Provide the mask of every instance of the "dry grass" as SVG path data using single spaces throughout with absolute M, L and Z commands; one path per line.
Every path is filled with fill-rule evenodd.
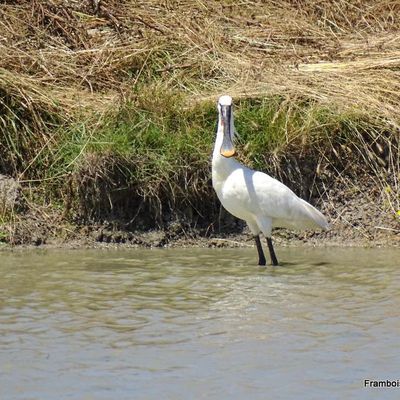
M 339 0 L 329 1 L 247 1 L 243 2 L 190 0 L 182 1 L 114 1 L 34 0 L 30 2 L 8 2 L 0 7 L 0 67 L 24 79 L 33 78 L 41 90 L 53 92 L 60 101 L 74 105 L 77 99 L 94 107 L 101 94 L 113 102 L 116 92 L 123 95 L 141 80 L 161 80 L 167 85 L 185 93 L 189 99 L 215 98 L 220 92 L 227 91 L 241 97 L 288 93 L 293 96 L 310 96 L 320 101 L 350 107 L 354 106 L 374 112 L 383 111 L 384 116 L 396 120 L 395 109 L 399 101 L 400 48 L 399 31 L 400 3 L 388 0 L 350 1 Z

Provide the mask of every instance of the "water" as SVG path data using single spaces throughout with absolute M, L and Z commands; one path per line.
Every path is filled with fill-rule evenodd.
M 281 267 L 256 267 L 256 249 L 231 249 L 36 251 L 0 253 L 0 398 L 24 400 L 83 399 L 323 399 L 398 399 L 400 388 L 364 388 L 364 379 L 400 379 L 400 249 L 343 249 L 279 248 L 276 253 L 285 264 Z

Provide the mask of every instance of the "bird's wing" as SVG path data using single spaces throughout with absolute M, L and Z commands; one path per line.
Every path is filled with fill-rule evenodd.
M 321 212 L 320 212 L 310 204 L 300 198 L 284 184 L 264 173 L 253 170 L 252 179 L 259 206 L 263 214 L 269 216 L 274 219 L 287 222 L 282 226 L 290 226 L 304 228 L 321 227 L 325 229 L 328 228 L 328 222 Z

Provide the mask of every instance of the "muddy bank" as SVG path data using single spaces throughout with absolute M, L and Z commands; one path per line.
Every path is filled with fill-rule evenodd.
M 145 193 L 142 185 L 127 174 L 131 166 L 130 161 L 104 157 L 98 165 L 92 161 L 89 172 L 85 166 L 75 174 L 69 175 L 59 192 L 62 197 L 57 202 L 51 197 L 46 202 L 46 192 L 38 192 L 40 196 L 31 195 L 30 187 L 6 175 L 0 175 L 0 207 L 4 217 L 0 221 L 0 242 L 3 248 L 18 246 L 85 247 L 129 246 L 138 247 L 199 246 L 221 247 L 226 246 L 253 246 L 253 240 L 245 223 L 233 217 L 221 207 L 211 184 L 209 162 L 187 166 L 184 173 L 175 172 L 173 180 L 155 176 L 159 181 L 159 186 L 148 186 Z M 326 232 L 316 231 L 295 232 L 278 228 L 273 231 L 273 240 L 279 245 L 306 244 L 316 246 L 320 245 L 357 246 L 400 246 L 400 218 L 397 167 L 393 160 L 397 160 L 399 142 L 393 139 L 382 143 L 396 149 L 387 163 L 385 152 L 374 151 L 376 142 L 370 138 L 360 150 L 355 143 L 332 142 L 321 149 L 315 146 L 299 152 L 294 145 L 278 157 L 274 154 L 265 154 L 263 162 L 269 168 L 266 172 L 282 181 L 297 194 L 321 210 L 327 217 L 331 228 Z M 112 161 L 112 174 L 103 166 Z M 351 157 L 346 156 L 351 148 L 358 150 Z M 322 150 L 326 160 L 321 159 Z
M 123 229 L 120 224 L 111 221 L 100 223 L 81 223 L 66 221 L 62 214 L 38 209 L 31 209 L 25 214 L 14 220 L 14 225 L 8 228 L 14 230 L 10 242 L 1 244 L 0 249 L 8 249 L 12 247 L 77 248 L 138 247 L 160 248 L 168 247 L 254 247 L 254 241 L 245 223 L 233 217 L 219 206 L 219 212 L 205 224 L 195 227 L 187 217 L 170 221 L 163 226 L 146 229 Z M 356 189 L 352 187 L 331 189 L 325 196 L 325 201 L 320 201 L 315 204 L 328 217 L 331 227 L 329 231 L 312 231 L 296 232 L 278 228 L 273 230 L 273 239 L 278 246 L 297 245 L 324 246 L 400 246 L 400 218 L 396 213 L 384 208 L 386 195 L 378 190 L 372 180 L 364 179 L 363 186 Z

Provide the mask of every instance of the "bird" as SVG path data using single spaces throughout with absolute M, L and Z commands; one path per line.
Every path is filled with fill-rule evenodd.
M 217 103 L 218 121 L 215 143 L 212 158 L 212 184 L 218 198 L 225 209 L 234 216 L 246 222 L 255 240 L 258 256 L 258 265 L 265 266 L 266 260 L 260 238 L 261 232 L 266 238 L 272 265 L 277 267 L 278 263 L 272 241 L 272 228 L 279 227 L 298 229 L 311 229 L 316 228 L 329 229 L 329 225 L 325 216 L 313 206 L 299 197 L 287 186 L 265 173 L 251 169 L 237 161 L 234 157 L 236 153 L 234 146 L 234 139 L 235 133 L 232 96 L 227 95 L 220 96 Z

